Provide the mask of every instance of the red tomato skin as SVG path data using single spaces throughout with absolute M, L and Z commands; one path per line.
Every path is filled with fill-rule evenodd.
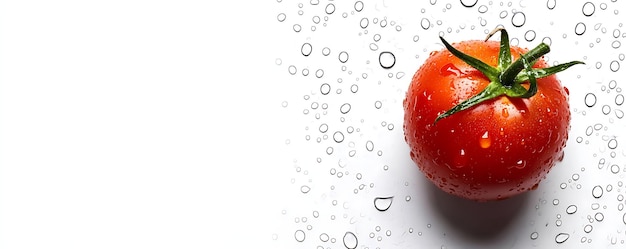
M 445 50 L 433 52 L 418 70 L 413 77 L 403 104 L 405 109 L 404 124 L 405 139 L 410 147 L 411 158 L 428 179 L 445 192 L 464 198 L 480 201 L 505 199 L 536 188 L 552 167 L 563 158 L 563 152 L 568 136 L 570 117 L 568 94 L 554 75 L 537 79 L 538 93 L 529 99 L 509 98 L 504 96 L 489 100 L 463 111 L 458 112 L 435 123 L 436 117 L 462 101 L 478 93 L 488 85 L 489 81 L 482 73 L 463 62 Z M 466 41 L 453 44 L 456 49 L 496 67 L 499 48 L 499 43 L 494 41 Z M 512 56 L 516 59 L 527 50 L 512 46 Z M 544 60 L 540 58 L 534 66 L 540 68 L 548 67 Z

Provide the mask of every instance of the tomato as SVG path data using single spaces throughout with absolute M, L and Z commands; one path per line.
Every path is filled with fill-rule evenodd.
M 504 199 L 536 188 L 556 162 L 562 160 L 569 130 L 570 114 L 567 89 L 562 86 L 554 74 L 580 62 L 576 61 L 550 67 L 541 57 L 550 50 L 545 43 L 530 51 L 517 47 L 509 47 L 507 30 L 496 29 L 502 33 L 501 42 L 470 40 L 451 45 L 441 38 L 448 50 L 434 51 L 414 75 L 403 103 L 405 112 L 404 121 L 405 140 L 410 147 L 411 158 L 428 179 L 445 192 L 464 198 L 481 201 Z

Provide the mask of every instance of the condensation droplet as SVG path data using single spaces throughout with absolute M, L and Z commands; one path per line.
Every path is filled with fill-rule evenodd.
M 430 20 L 426 18 L 422 18 L 420 23 L 422 28 L 425 30 L 428 30 L 429 29 L 431 24 L 430 25 Z
M 395 55 L 393 53 L 386 51 L 385 52 L 381 52 L 379 56 L 379 63 L 381 67 L 385 69 L 389 69 L 393 67 L 395 65 L 396 61 Z
M 338 131 L 337 131 L 333 134 L 333 138 L 335 142 L 339 143 L 343 142 L 344 138 L 344 136 L 342 132 Z
M 575 34 L 580 36 L 581 35 L 585 33 L 586 29 L 586 25 L 584 23 L 580 22 L 576 24 L 575 29 Z
M 524 13 L 522 12 L 515 12 L 512 17 L 511 20 L 512 24 L 516 27 L 520 27 L 524 25 L 526 21 L 526 17 Z
M 556 0 L 548 0 L 546 6 L 547 4 L 547 8 L 551 10 L 555 8 L 556 6 Z
M 335 5 L 331 3 L 330 3 L 326 6 L 325 11 L 325 12 L 329 15 L 334 13 L 336 8 L 335 9 Z
M 488 7 L 485 5 L 481 5 L 480 7 L 479 5 L 478 12 L 482 14 L 483 14 L 487 12 L 488 11 Z
M 571 205 L 567 207 L 566 212 L 566 213 L 571 214 L 572 214 L 576 213 L 577 209 L 577 206 L 575 205 Z
M 460 0 L 461 4 L 465 7 L 466 7 L 470 8 L 475 6 L 477 4 L 478 0 Z
M 585 96 L 584 101 L 586 106 L 588 107 L 592 107 L 596 104 L 597 100 L 595 94 L 591 93 L 587 93 Z
M 529 30 L 525 33 L 524 37 L 528 42 L 533 41 L 536 37 L 536 35 L 535 31 L 531 30 Z
M 609 67 L 612 72 L 617 72 L 619 70 L 620 66 L 619 62 L 615 60 L 614 60 L 610 63 Z
M 300 187 L 302 188 L 300 189 L 302 193 L 306 194 L 307 193 L 310 191 L 310 187 L 306 186 L 308 185 L 304 185 Z
M 345 247 L 348 249 L 354 249 L 356 248 L 358 244 L 358 240 L 355 234 L 351 232 L 346 232 L 343 238 L 343 242 Z
M 355 1 L 354 8 L 357 12 L 358 12 L 362 11 L 364 7 L 364 3 L 361 1 L 357 1 L 356 3 Z
M 590 16 L 594 14 L 595 10 L 595 5 L 591 2 L 587 2 L 583 5 L 582 10 L 583 15 L 588 16 Z
M 338 58 L 341 63 L 346 63 L 348 61 L 349 57 L 348 53 L 344 51 L 342 51 L 341 53 L 340 51 Z
M 309 56 L 311 54 L 312 50 L 312 45 L 309 43 L 304 43 L 301 48 L 301 51 L 302 55 L 307 56 Z
M 601 186 L 600 185 L 596 185 L 592 190 L 592 195 L 594 198 L 598 198 L 602 197 L 603 193 L 603 190 Z
M 348 103 L 344 103 L 340 108 L 340 112 L 343 114 L 347 114 L 351 109 L 351 105 Z
M 303 242 L 305 239 L 306 235 L 304 231 L 302 230 L 296 230 L 294 234 L 295 239 L 299 242 Z
M 385 211 L 389 209 L 393 201 L 393 196 L 391 197 L 376 197 L 374 200 L 374 205 L 377 210 L 383 212 L 381 211 Z
M 538 232 L 534 232 L 530 234 L 530 238 L 533 240 L 536 240 L 537 239 L 539 235 Z
M 371 152 L 372 151 L 374 150 L 374 143 L 370 140 L 369 139 L 366 143 L 366 149 Z
M 558 234 L 557 234 L 555 238 L 555 242 L 559 244 L 564 243 L 570 236 L 569 234 L 565 233 L 560 233 Z

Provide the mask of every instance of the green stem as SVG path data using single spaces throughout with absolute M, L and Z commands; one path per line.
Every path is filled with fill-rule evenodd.
M 442 119 L 450 116 L 456 113 L 470 108 L 485 101 L 504 95 L 514 98 L 532 98 L 538 91 L 536 79 L 548 76 L 565 70 L 571 66 L 585 63 L 578 61 L 574 61 L 546 68 L 541 68 L 533 69 L 532 66 L 544 55 L 550 51 L 550 47 L 543 43 L 522 55 L 515 61 L 511 63 L 512 57 L 508 38 L 508 34 L 504 28 L 498 27 L 487 36 L 488 39 L 497 32 L 501 32 L 500 48 L 497 67 L 491 66 L 480 60 L 466 54 L 451 46 L 443 37 L 439 37 L 450 53 L 481 72 L 491 81 L 481 92 L 461 102 L 440 115 L 435 119 L 435 123 Z M 521 84 L 528 81 L 529 85 L 528 90 Z

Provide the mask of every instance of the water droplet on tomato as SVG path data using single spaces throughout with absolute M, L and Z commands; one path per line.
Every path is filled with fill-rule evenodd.
M 526 160 L 520 160 L 516 162 L 515 167 L 517 169 L 521 169 L 525 168 L 527 163 Z
M 481 137 L 479 140 L 480 147 L 484 149 L 489 148 L 491 145 L 491 139 L 490 139 L 488 131 L 486 131 Z
M 462 73 L 461 72 L 454 64 L 450 63 L 449 63 L 445 65 L 440 69 L 440 73 L 442 76 L 446 76 L 453 75 L 458 76 Z
M 503 108 L 502 111 L 502 115 L 504 118 L 508 118 L 509 117 L 509 113 L 508 108 Z
M 391 197 L 376 197 L 374 200 L 374 205 L 377 210 L 382 212 L 388 210 L 390 207 L 393 201 L 393 196 Z

